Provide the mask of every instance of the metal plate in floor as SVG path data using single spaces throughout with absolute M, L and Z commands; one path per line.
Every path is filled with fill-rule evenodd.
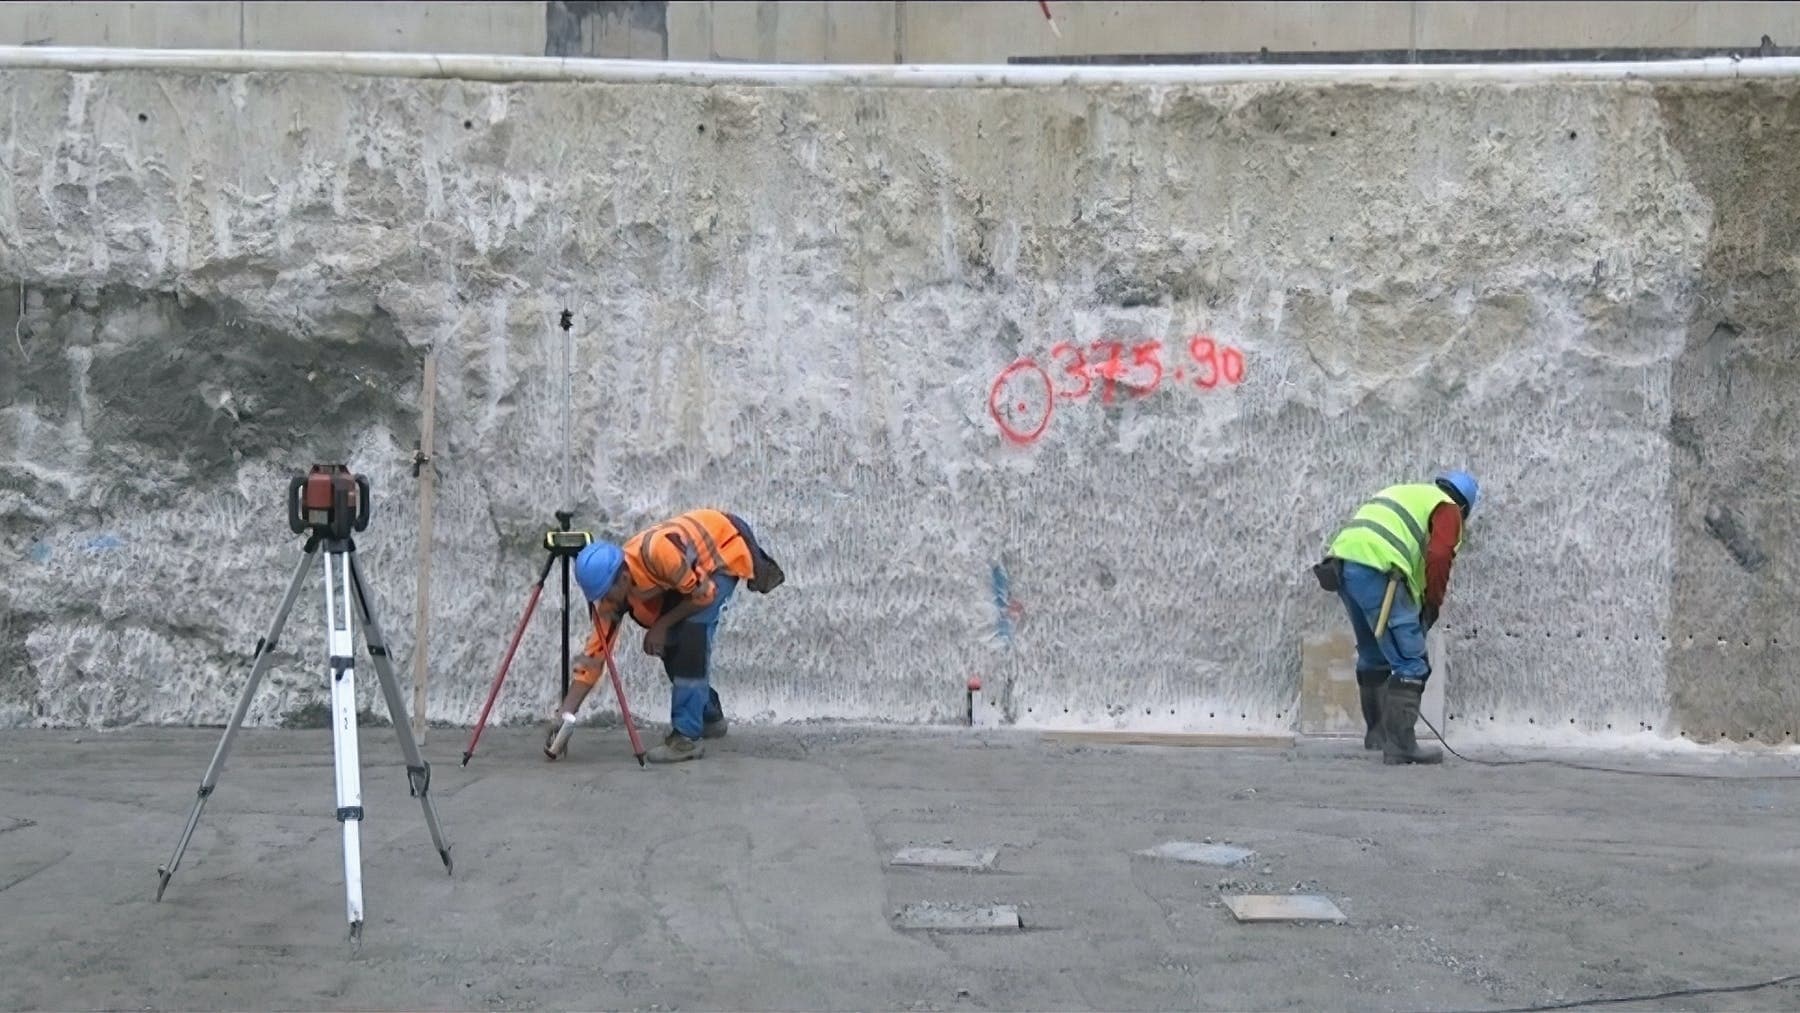
M 1206 844 L 1193 842 L 1171 841 L 1140 852 L 1144 856 L 1176 861 L 1226 867 L 1245 861 L 1254 855 L 1254 851 L 1223 844 Z
M 1222 898 L 1238 922 L 1321 922 L 1342 923 L 1348 920 L 1333 901 L 1322 895 L 1230 895 Z
M 983 871 L 992 869 L 997 859 L 998 848 L 979 850 L 957 849 L 935 847 L 909 847 L 896 852 L 890 864 L 898 866 L 915 866 Z
M 962 905 L 926 902 L 904 906 L 897 914 L 896 921 L 901 929 L 935 931 L 994 931 L 1017 930 L 1023 927 L 1017 909 L 1010 905 Z

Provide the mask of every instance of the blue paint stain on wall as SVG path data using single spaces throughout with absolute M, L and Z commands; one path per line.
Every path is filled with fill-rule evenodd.
M 995 606 L 997 613 L 997 625 L 996 634 L 1001 641 L 1011 647 L 1014 628 L 1011 605 L 1010 584 L 1003 564 L 996 563 L 991 566 L 991 576 Z
M 38 564 L 47 564 L 51 557 L 52 551 L 48 543 L 39 541 L 33 543 L 28 551 L 29 558 Z
M 125 544 L 117 535 L 106 533 L 91 539 L 84 546 L 89 554 L 95 554 L 110 551 L 121 547 Z

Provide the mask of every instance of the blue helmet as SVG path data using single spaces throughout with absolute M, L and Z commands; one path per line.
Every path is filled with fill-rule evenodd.
M 1479 485 L 1475 477 L 1467 471 L 1459 470 L 1451 470 L 1437 476 L 1436 484 L 1460 500 L 1465 509 L 1465 514 L 1473 514 L 1479 494 Z
M 619 546 L 607 541 L 594 541 L 581 550 L 574 561 L 573 568 L 576 580 L 589 603 L 598 600 L 611 588 L 623 564 L 623 553 Z

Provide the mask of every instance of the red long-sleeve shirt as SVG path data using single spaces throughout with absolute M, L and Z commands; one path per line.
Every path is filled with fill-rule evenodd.
M 1450 572 L 1457 544 L 1461 536 L 1463 519 L 1460 508 L 1453 502 L 1444 502 L 1435 507 L 1428 520 L 1428 537 L 1425 556 L 1425 608 L 1439 611 L 1446 595 Z

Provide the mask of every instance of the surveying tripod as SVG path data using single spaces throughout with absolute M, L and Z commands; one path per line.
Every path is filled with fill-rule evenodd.
M 249 680 L 201 782 L 192 810 L 170 861 L 158 869 L 160 881 L 155 898 L 160 901 L 197 826 L 203 806 L 212 793 L 259 684 L 271 661 L 279 636 L 322 546 L 327 556 L 325 594 L 338 822 L 342 825 L 344 867 L 350 939 L 359 941 L 364 920 L 359 826 L 362 817 L 351 605 L 354 601 L 407 768 L 411 794 L 419 799 L 430 834 L 448 873 L 454 868 L 429 792 L 430 768 L 417 747 L 382 632 L 375 616 L 351 533 L 366 530 L 371 504 L 368 479 L 336 464 L 313 466 L 309 474 L 293 478 L 289 490 L 289 524 L 294 533 L 307 535 L 299 565 L 266 635 L 258 641 Z
M 560 528 L 546 533 L 543 543 L 548 555 L 531 590 L 522 616 L 513 633 L 462 758 L 462 765 L 466 767 L 472 757 L 520 641 L 538 603 L 544 584 L 552 567 L 560 560 L 562 587 L 562 637 L 561 700 L 568 696 L 570 665 L 570 571 L 574 560 L 592 540 L 589 532 L 570 530 L 573 514 L 559 509 L 555 514 Z M 646 764 L 646 756 L 627 704 L 621 679 L 611 654 L 611 639 L 602 647 L 607 667 L 635 758 L 642 767 Z M 565 740 L 570 728 L 566 724 L 559 736 Z M 623 621 L 622 616 L 614 628 L 614 637 Z M 547 747 L 546 754 L 554 759 L 556 754 Z

